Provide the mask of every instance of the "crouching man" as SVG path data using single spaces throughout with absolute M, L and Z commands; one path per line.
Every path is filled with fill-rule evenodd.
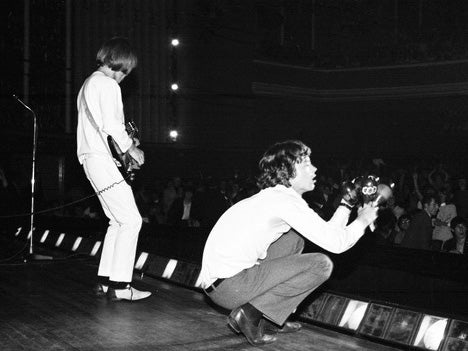
M 201 273 L 201 282 L 205 292 L 213 302 L 231 311 L 227 321 L 233 331 L 243 334 L 251 345 L 261 345 L 275 341 L 277 333 L 295 332 L 301 328 L 301 324 L 286 319 L 308 295 L 330 277 L 333 265 L 329 257 L 321 253 L 302 254 L 305 238 L 333 253 L 341 253 L 352 247 L 364 233 L 366 227 L 377 218 L 377 207 L 369 203 L 359 209 L 357 218 L 347 226 L 351 206 L 343 200 L 330 220 L 326 222 L 310 208 L 302 197 L 303 193 L 314 189 L 317 168 L 311 164 L 309 147 L 299 141 L 291 140 L 275 144 L 266 151 L 259 163 L 261 174 L 258 181 L 261 191 L 251 197 L 237 203 L 222 215 L 210 233 L 204 248 Z

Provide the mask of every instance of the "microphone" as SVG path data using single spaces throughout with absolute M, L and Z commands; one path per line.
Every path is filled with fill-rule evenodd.
M 21 100 L 16 94 L 12 94 L 12 97 L 15 99 L 28 110 L 35 115 L 34 111 Z

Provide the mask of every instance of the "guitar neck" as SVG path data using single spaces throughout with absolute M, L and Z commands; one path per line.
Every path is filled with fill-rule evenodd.
M 136 137 L 137 137 L 138 132 L 138 128 L 137 128 L 135 123 L 132 121 L 128 121 L 125 126 L 127 133 L 132 139 Z

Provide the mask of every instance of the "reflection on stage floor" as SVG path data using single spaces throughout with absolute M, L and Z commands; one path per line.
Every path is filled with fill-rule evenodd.
M 31 261 L 25 263 L 20 260 L 0 264 L 0 350 L 112 350 L 248 350 L 261 349 L 250 346 L 243 337 L 233 334 L 226 325 L 226 313 L 210 303 L 200 291 L 178 286 L 173 283 L 148 277 L 135 276 L 135 286 L 153 291 L 153 297 L 137 302 L 109 302 L 104 298 L 98 298 L 91 294 L 96 270 L 96 259 L 78 256 L 39 262 Z M 276 343 L 260 347 L 263 350 L 394 350 L 394 348 L 308 324 L 300 332 L 280 336 Z

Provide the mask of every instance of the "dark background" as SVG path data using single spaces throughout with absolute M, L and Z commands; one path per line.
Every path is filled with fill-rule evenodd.
M 81 84 L 95 67 L 94 56 L 103 41 L 116 35 L 129 37 L 139 53 L 139 66 L 122 85 L 127 118 L 135 119 L 148 160 L 139 177 L 149 181 L 155 177 L 215 175 L 224 176 L 238 170 L 245 174 L 255 173 L 257 160 L 268 145 L 280 140 L 298 137 L 312 147 L 314 163 L 320 167 L 335 159 L 380 157 L 391 163 L 411 163 L 416 159 L 453 161 L 463 173 L 467 138 L 468 52 L 467 48 L 468 4 L 462 1 L 385 0 L 381 1 L 347 0 L 250 1 L 202 0 L 27 0 L 21 1 L 7 0 L 2 3 L 0 44 L 4 63 L 0 84 L 0 108 L 1 164 L 26 188 L 29 182 L 32 135 L 32 116 L 10 96 L 15 93 L 33 108 L 39 121 L 38 177 L 48 198 L 59 197 L 76 184 L 87 186 L 75 156 L 76 95 Z M 170 128 L 177 128 L 181 135 L 175 143 L 168 136 Z M 169 44 L 171 37 L 178 37 L 182 44 L 174 49 Z M 175 93 L 168 88 L 175 80 L 181 88 Z

